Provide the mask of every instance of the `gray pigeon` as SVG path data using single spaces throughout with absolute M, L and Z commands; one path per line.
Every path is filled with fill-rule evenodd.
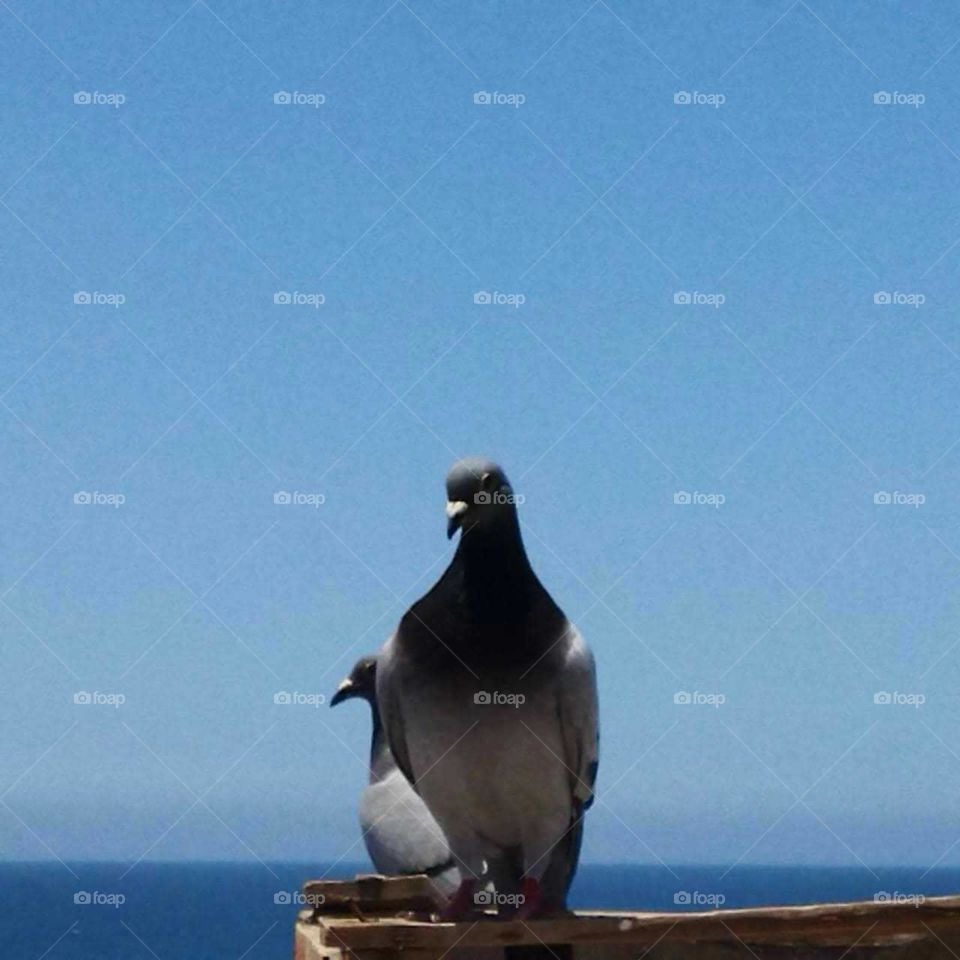
M 566 895 L 579 857 L 583 813 L 592 801 L 598 754 L 597 696 L 593 657 L 575 627 L 569 622 L 534 574 L 522 544 L 514 494 L 500 466 L 483 459 L 456 462 L 446 478 L 448 538 L 461 529 L 461 538 L 451 563 L 431 590 L 408 610 L 379 656 L 377 694 L 386 735 L 397 764 L 413 784 L 446 836 L 464 879 L 444 911 L 445 919 L 459 919 L 476 903 L 488 904 L 490 894 L 475 892 L 486 861 L 491 877 L 510 876 L 512 893 L 498 895 L 498 906 L 514 908 L 521 918 L 565 910 Z
M 376 657 L 366 655 L 356 663 L 351 672 L 340 684 L 330 703 L 334 706 L 350 698 L 361 698 L 370 703 L 373 727 L 370 757 L 369 782 L 360 795 L 359 818 L 365 844 L 372 861 L 379 872 L 390 875 L 426 873 L 442 896 L 448 896 L 458 888 L 460 875 L 441 830 L 423 802 L 397 767 L 384 736 L 376 699 Z

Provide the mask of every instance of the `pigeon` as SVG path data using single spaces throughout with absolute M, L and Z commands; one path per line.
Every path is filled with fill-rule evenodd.
M 386 736 L 398 766 L 419 793 L 449 842 L 463 879 L 441 914 L 444 919 L 461 919 L 479 903 L 489 904 L 490 891 L 476 889 L 486 865 L 488 876 L 509 878 L 511 893 L 497 893 L 497 907 L 520 918 L 551 915 L 566 910 L 566 895 L 579 859 L 583 814 L 592 802 L 598 761 L 598 710 L 594 661 L 587 645 L 534 574 L 521 539 L 516 497 L 501 467 L 487 460 L 472 458 L 455 462 L 446 479 L 448 538 L 461 531 L 454 557 L 435 585 L 408 610 L 378 656 L 377 695 Z
M 422 800 L 396 765 L 385 738 L 378 710 L 375 688 L 377 661 L 375 656 L 365 656 L 358 660 L 348 676 L 341 682 L 330 702 L 332 707 L 350 698 L 364 698 L 371 707 L 373 728 L 370 755 L 369 782 L 360 795 L 359 818 L 366 848 L 377 870 L 387 875 L 427 873 L 439 895 L 446 897 L 458 888 L 460 876 L 442 832 Z

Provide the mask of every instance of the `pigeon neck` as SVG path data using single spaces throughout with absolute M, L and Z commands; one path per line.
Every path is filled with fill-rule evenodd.
M 392 766 L 392 758 L 383 728 L 376 700 L 373 696 L 370 701 L 373 728 L 371 742 L 369 769 L 369 779 L 371 783 L 376 783 L 384 778 Z
M 531 598 L 531 584 L 538 583 L 530 565 L 522 540 L 517 515 L 513 513 L 497 526 L 485 529 L 477 527 L 467 530 L 461 537 L 453 562 L 462 571 L 462 585 L 468 604 L 476 610 L 489 614 L 523 610 Z

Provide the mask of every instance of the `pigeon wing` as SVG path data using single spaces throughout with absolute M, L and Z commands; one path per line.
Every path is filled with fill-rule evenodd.
M 389 747 L 397 766 L 412 786 L 416 789 L 416 783 L 407 746 L 402 705 L 402 691 L 400 687 L 396 662 L 397 654 L 397 628 L 385 644 L 378 658 L 377 681 L 377 698 L 380 717 Z
M 380 782 L 367 788 L 361 796 L 360 821 L 367 848 L 375 865 L 380 872 L 391 874 L 429 873 L 444 869 L 452 865 L 450 850 L 440 828 L 410 784 L 399 770 L 395 769 Z
M 571 635 L 568 645 L 559 686 L 558 709 L 565 755 L 563 759 L 571 775 L 572 800 L 577 814 L 592 804 L 599 757 L 599 726 L 595 668 L 593 656 L 575 627 L 568 623 L 567 628 Z

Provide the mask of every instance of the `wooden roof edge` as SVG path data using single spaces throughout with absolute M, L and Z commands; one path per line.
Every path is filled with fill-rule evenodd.
M 317 917 L 322 944 L 353 949 L 446 948 L 454 946 L 494 946 L 572 943 L 612 943 L 648 945 L 661 941 L 741 942 L 760 944 L 868 945 L 960 933 L 960 896 L 942 896 L 911 901 L 858 901 L 724 909 L 702 912 L 579 911 L 575 916 L 531 921 L 481 919 L 457 923 L 435 923 L 388 917 L 361 920 L 347 917 L 327 916 Z

